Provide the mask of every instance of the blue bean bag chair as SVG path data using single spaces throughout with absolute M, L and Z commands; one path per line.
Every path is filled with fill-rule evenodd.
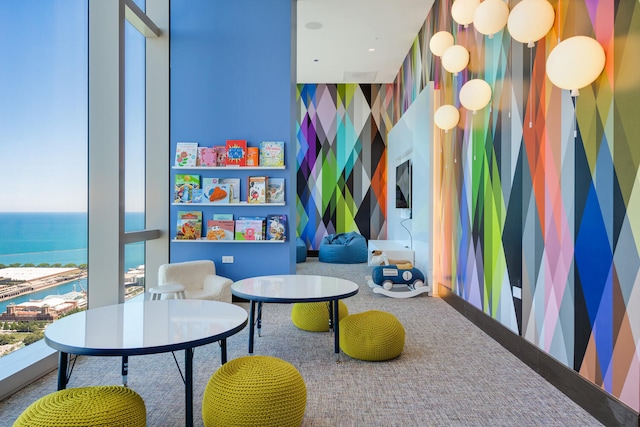
M 364 263 L 368 261 L 368 255 L 366 239 L 361 235 L 356 232 L 331 234 L 324 237 L 319 248 L 319 262 L 346 264 Z
M 296 263 L 306 262 L 307 252 L 307 247 L 303 240 L 299 237 L 297 237 L 296 240 Z

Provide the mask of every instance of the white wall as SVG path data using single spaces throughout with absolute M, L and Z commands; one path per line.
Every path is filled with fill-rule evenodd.
M 433 83 L 429 83 L 403 115 L 399 122 L 390 130 L 387 140 L 387 224 L 388 239 L 402 242 L 407 246 L 412 246 L 415 253 L 415 264 L 427 277 L 430 284 L 433 284 L 432 266 L 432 223 L 433 219 L 432 212 L 433 166 L 432 150 L 433 144 Z M 395 208 L 395 167 L 408 158 L 412 159 L 413 164 L 412 195 L 412 218 L 405 221 L 407 210 Z M 411 233 L 411 237 L 402 225 L 401 221 Z

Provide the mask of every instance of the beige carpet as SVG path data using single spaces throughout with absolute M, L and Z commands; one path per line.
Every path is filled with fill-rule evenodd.
M 347 278 L 360 284 L 359 294 L 345 300 L 351 314 L 373 309 L 387 311 L 396 315 L 406 328 L 405 349 L 399 358 L 385 362 L 362 362 L 341 354 L 338 359 L 333 351 L 333 336 L 329 333 L 312 333 L 297 329 L 290 321 L 291 305 L 271 304 L 264 305 L 262 337 L 256 337 L 254 353 L 279 357 L 295 365 L 305 380 L 308 397 L 303 426 L 596 426 L 600 423 L 468 321 L 442 300 L 424 295 L 408 299 L 394 299 L 373 293 L 364 280 L 372 268 L 365 265 L 340 265 L 319 263 L 316 258 L 308 258 L 305 263 L 298 264 L 298 274 L 321 274 Z M 184 424 L 184 385 L 171 354 L 130 357 L 129 385 L 145 399 L 149 426 L 180 426 Z M 119 383 L 119 358 L 81 357 L 75 367 L 68 387 Z M 213 344 L 195 349 L 194 366 L 194 425 L 202 426 L 201 401 L 207 381 L 220 364 L 219 345 Z M 52 373 L 0 403 L 0 426 L 9 426 L 29 403 L 56 390 L 56 374 Z M 229 359 L 247 354 L 248 327 L 228 340 Z M 182 367 L 183 352 L 176 355 Z

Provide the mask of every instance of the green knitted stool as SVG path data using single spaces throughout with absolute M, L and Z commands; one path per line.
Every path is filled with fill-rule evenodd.
M 205 427 L 218 426 L 254 426 L 269 427 L 300 426 L 305 412 L 307 395 L 305 382 L 297 369 L 291 364 L 278 358 L 269 356 L 244 356 L 232 360 L 221 366 L 209 380 L 204 393 L 202 407 L 202 416 Z
M 325 332 L 329 331 L 329 305 L 332 302 L 312 302 L 310 303 L 294 303 L 292 309 L 291 316 L 293 324 L 300 329 L 313 332 Z M 345 303 L 341 300 L 338 301 L 339 309 L 338 307 L 339 321 L 348 315 L 348 309 Z
M 340 347 L 344 353 L 353 358 L 368 361 L 383 361 L 398 357 L 403 351 L 405 332 L 404 328 L 400 322 L 393 314 L 380 311 L 368 311 L 348 316 L 340 321 L 339 330 L 340 330 L 339 341 Z
M 124 427 L 139 426 L 144 427 L 146 423 L 146 409 L 143 399 L 134 391 L 129 388 L 121 386 L 91 386 L 93 387 L 73 388 L 60 390 L 43 397 L 31 404 L 18 418 L 12 426 L 17 427 L 60 427 L 85 426 Z

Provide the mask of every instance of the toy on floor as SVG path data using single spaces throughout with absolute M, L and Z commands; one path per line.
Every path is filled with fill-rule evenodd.
M 424 293 L 428 293 L 432 290 L 426 284 L 425 277 L 419 269 L 415 268 L 408 262 L 409 266 L 390 265 L 374 266 L 372 276 L 367 276 L 368 285 L 372 288 L 374 293 L 378 293 L 395 298 L 409 298 Z M 393 289 L 400 285 L 407 286 L 409 290 Z
M 388 259 L 386 253 L 380 250 L 372 250 L 372 256 L 369 262 L 369 266 L 390 265 L 397 265 L 398 268 L 407 269 L 412 268 L 411 261 L 407 260 L 398 260 Z

